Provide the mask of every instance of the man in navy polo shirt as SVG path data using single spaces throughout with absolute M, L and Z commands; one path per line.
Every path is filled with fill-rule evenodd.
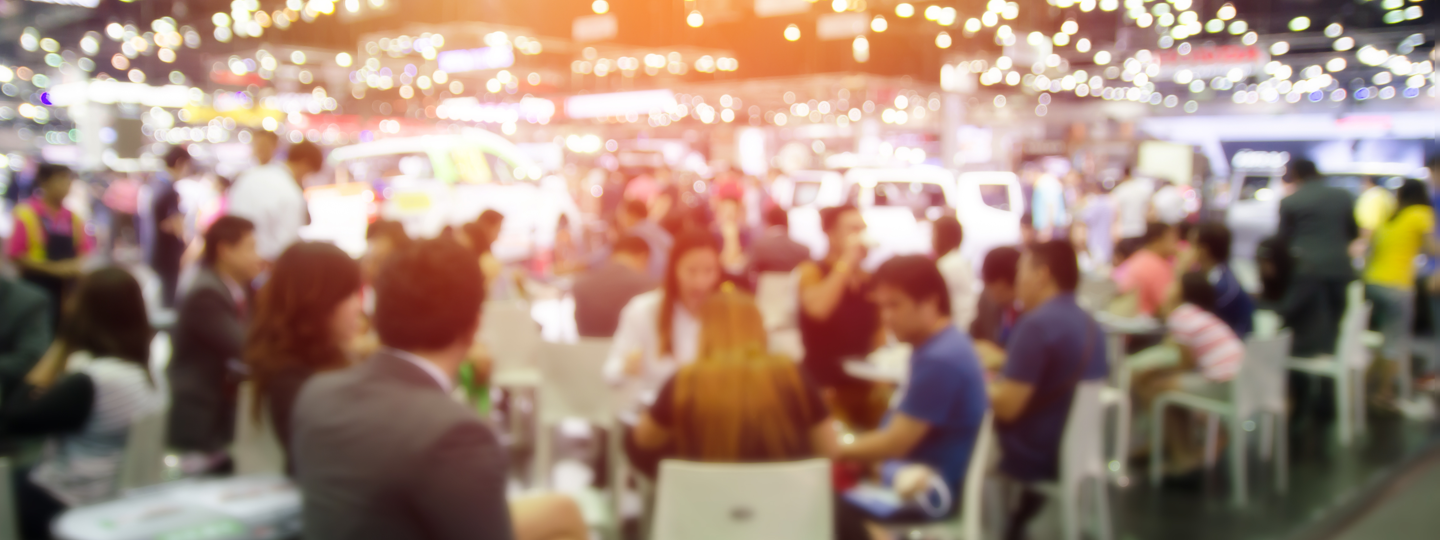
M 948 288 L 934 261 L 924 256 L 905 256 L 892 259 L 881 266 L 874 276 L 876 302 L 880 308 L 882 320 L 898 339 L 913 346 L 909 379 L 902 390 L 903 396 L 880 430 L 858 436 L 853 443 L 840 448 L 838 458 L 870 462 L 887 462 L 883 469 L 889 474 L 904 464 L 923 464 L 939 474 L 953 496 L 958 494 L 980 426 L 988 406 L 983 375 L 970 338 L 951 324 Z M 926 515 L 911 511 L 884 517 L 893 520 L 941 516 Z M 938 514 L 953 513 L 955 497 L 948 508 L 930 508 Z
M 990 397 L 1003 458 L 999 467 L 1004 474 L 1023 483 L 1053 480 L 1057 478 L 1060 447 L 1074 391 L 1079 382 L 1108 376 L 1104 334 L 1092 317 L 1077 305 L 1074 293 L 1079 281 L 1079 270 L 1073 246 L 1063 240 L 1030 245 L 1021 257 L 1017 280 L 1018 297 L 1025 310 L 1009 341 L 1006 363 Z M 1043 502 L 1037 494 L 1027 490 L 1011 522 L 1007 537 L 1015 539 Z

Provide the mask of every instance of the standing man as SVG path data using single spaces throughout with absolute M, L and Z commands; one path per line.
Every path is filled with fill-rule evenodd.
M 149 260 L 151 267 L 159 277 L 162 289 L 162 303 L 165 308 L 173 307 L 175 301 L 181 267 L 181 260 L 185 250 L 185 217 L 180 207 L 180 196 L 175 186 L 175 182 L 191 174 L 192 159 L 187 149 L 181 146 L 173 146 L 164 157 L 164 170 L 156 174 L 153 184 L 150 212 L 152 222 L 155 229 L 151 234 L 153 244 Z
M 1115 224 L 1113 231 L 1116 243 L 1113 264 L 1117 266 L 1141 247 L 1144 241 L 1154 190 L 1153 182 L 1148 179 L 1134 177 L 1131 167 L 1127 166 L 1124 172 L 1124 180 L 1110 193 L 1114 208 Z
M 811 253 L 809 248 L 793 240 L 789 235 L 788 212 L 777 206 L 772 206 L 764 212 L 766 227 L 750 247 L 749 270 L 751 281 L 755 281 L 762 272 L 791 272 L 803 262 L 810 260 Z
M 38 193 L 14 208 L 15 225 L 7 249 L 7 254 L 20 268 L 22 278 L 44 290 L 50 299 L 51 328 L 57 328 L 60 320 L 64 297 L 82 272 L 83 257 L 93 248 L 83 221 L 62 204 L 70 190 L 75 176 L 67 166 L 46 163 L 39 166 L 34 180 Z
M 852 443 L 839 447 L 837 458 L 882 464 L 882 479 L 909 499 L 928 491 L 929 485 L 909 486 L 896 482 L 898 472 L 906 465 L 922 465 L 939 476 L 952 494 L 959 494 L 987 404 L 984 377 L 970 339 L 950 322 L 950 298 L 946 282 L 933 261 L 924 256 L 900 256 L 885 262 L 874 276 L 876 300 L 886 327 L 901 341 L 913 346 L 909 374 L 900 398 L 881 429 L 855 437 Z M 936 519 L 952 512 L 959 497 L 950 497 L 951 506 L 922 512 L 918 505 L 908 505 L 897 515 L 883 517 L 887 519 Z
M 658 282 L 664 277 L 665 269 L 674 240 L 670 233 L 648 217 L 649 210 L 643 201 L 636 199 L 626 199 L 623 204 L 617 219 L 621 234 L 636 236 L 644 240 L 650 249 L 647 273 L 652 280 Z
M 245 318 L 250 296 L 249 283 L 260 273 L 263 263 L 255 249 L 255 226 L 243 217 L 223 216 L 206 231 L 202 262 L 180 303 L 174 335 L 174 356 L 167 369 L 172 402 L 168 425 L 170 446 L 184 451 L 202 453 L 206 468 L 220 459 L 233 436 L 238 384 L 243 377 L 240 360 L 245 340 Z
M 1355 279 L 1355 272 L 1348 253 L 1348 247 L 1359 235 L 1359 228 L 1354 215 L 1354 201 L 1347 191 L 1325 185 L 1314 163 L 1308 160 L 1296 160 L 1288 172 L 1289 180 L 1298 186 L 1295 192 L 1281 201 L 1278 236 L 1293 263 L 1286 295 L 1280 310 L 1287 326 L 1294 330 L 1293 354 L 1304 358 L 1333 353 L 1340 324 L 1346 305 L 1346 292 L 1349 283 Z
M 1080 381 L 1101 379 L 1109 375 L 1103 330 L 1076 302 L 1075 293 L 1080 277 L 1074 248 L 1066 241 L 1052 241 L 1028 247 L 1020 259 L 1017 288 L 1025 313 L 1018 323 L 1011 338 L 1001 376 L 990 392 L 1002 457 L 999 470 L 1007 476 L 1024 484 L 1055 480 L 1058 476 L 1060 448 L 1074 392 Z M 1011 519 L 1006 538 L 1021 538 L 1025 527 L 1044 502 L 1040 495 L 1027 489 Z
M 286 161 L 274 166 L 262 166 L 247 172 L 232 187 L 229 194 L 229 214 L 249 219 L 256 227 L 255 235 L 258 253 L 264 260 L 273 262 L 285 248 L 299 240 L 299 230 L 304 226 L 307 216 L 306 205 L 301 187 L 304 178 L 321 170 L 324 156 L 318 146 L 308 142 L 301 142 L 291 146 Z M 265 137 L 257 137 L 255 141 L 258 156 Z

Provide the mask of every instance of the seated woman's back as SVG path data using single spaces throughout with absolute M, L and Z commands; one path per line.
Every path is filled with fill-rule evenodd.
M 827 421 L 829 413 L 815 386 L 791 360 L 767 353 L 766 336 L 754 299 L 727 288 L 707 301 L 700 316 L 702 326 L 698 358 L 694 364 L 684 367 L 662 388 L 647 417 L 654 425 L 642 427 L 636 437 L 664 448 L 668 457 L 711 462 L 760 462 L 797 460 L 829 454 L 835 439 Z M 647 437 L 656 431 L 664 432 L 663 438 Z

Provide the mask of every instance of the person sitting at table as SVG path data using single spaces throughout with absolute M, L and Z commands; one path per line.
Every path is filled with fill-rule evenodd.
M 50 522 L 67 508 L 92 504 L 116 497 L 127 438 L 134 421 L 164 408 L 165 397 L 157 388 L 148 369 L 152 333 L 140 285 L 127 271 L 115 267 L 101 268 L 81 279 L 67 306 L 55 343 L 25 378 L 25 385 L 6 404 L 0 416 L 0 439 L 11 437 L 48 437 L 49 449 L 33 469 L 17 471 L 14 479 L 21 538 L 50 538 Z
M 982 363 L 987 369 L 997 369 L 1003 364 L 1005 357 L 1005 348 L 1018 315 L 1015 305 L 1017 265 L 1021 255 L 1019 250 L 1013 247 L 1006 246 L 993 249 L 984 259 L 981 271 L 981 278 L 984 285 L 977 304 L 975 320 L 970 325 L 969 332 Z
M 1120 293 L 1123 306 L 1112 310 L 1123 316 L 1155 316 L 1175 277 L 1172 259 L 1177 255 L 1179 239 L 1178 229 L 1174 226 L 1160 222 L 1151 222 L 1147 228 L 1143 247 L 1114 271 L 1114 278 Z
M 1004 475 L 1023 484 L 1055 480 L 1058 474 L 1060 446 L 1075 389 L 1081 381 L 1102 379 L 1108 376 L 1105 334 L 1093 318 L 1076 303 L 1075 293 L 1080 277 L 1074 246 L 1064 241 L 1051 241 L 1026 247 L 1018 267 L 1017 284 L 1018 298 L 1024 309 L 1024 314 L 1017 324 L 1008 345 L 1006 362 L 990 393 L 997 435 L 1002 455 L 1000 470 Z M 1037 493 L 1026 488 L 1010 520 L 1007 532 L 1010 538 L 1018 538 L 1045 500 Z
M 879 430 L 859 435 L 838 450 L 837 459 L 882 464 L 882 480 L 911 502 L 889 515 L 870 515 L 881 521 L 909 521 L 941 518 L 955 512 L 966 469 L 988 405 L 984 376 L 969 337 L 959 331 L 950 321 L 951 305 L 946 282 L 935 262 L 924 256 L 900 256 L 885 262 L 874 275 L 875 295 L 884 323 L 897 339 L 913 346 L 908 379 L 904 384 L 903 396 Z M 936 487 L 934 481 L 917 481 L 906 478 L 932 478 L 945 487 Z M 903 472 L 907 469 L 923 471 L 917 475 Z M 949 491 L 936 499 L 933 491 Z
M 1253 327 L 1254 301 L 1241 285 L 1229 266 L 1232 237 L 1231 232 L 1225 224 L 1218 222 L 1204 222 L 1190 231 L 1189 247 L 1177 260 L 1176 271 L 1181 274 L 1194 270 L 1203 271 L 1216 294 L 1212 312 L 1227 324 L 1242 340 L 1249 335 Z
M 1244 345 L 1231 328 L 1213 312 L 1216 292 L 1203 271 L 1186 273 L 1172 289 L 1161 311 L 1166 320 L 1167 338 L 1165 342 L 1140 353 L 1127 362 L 1126 368 L 1132 370 L 1132 389 L 1135 395 L 1137 411 L 1149 411 L 1152 401 L 1164 392 L 1177 391 L 1223 400 L 1229 399 L 1229 382 L 1240 372 L 1245 352 Z M 1174 475 L 1194 471 L 1201 465 L 1203 456 L 1198 443 L 1193 440 L 1190 412 L 1171 408 L 1166 415 L 1166 449 L 1169 453 L 1166 462 Z

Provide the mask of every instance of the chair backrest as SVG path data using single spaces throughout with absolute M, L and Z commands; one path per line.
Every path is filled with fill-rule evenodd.
M 535 357 L 542 339 L 539 327 L 531 315 L 528 303 L 518 300 L 495 300 L 485 302 L 482 311 L 481 329 L 478 338 L 483 342 L 493 359 L 497 370 L 534 367 Z
M 1273 337 L 1279 333 L 1280 329 L 1283 325 L 1283 319 L 1276 312 L 1269 310 L 1256 310 L 1252 316 L 1253 326 L 1252 337 L 1268 338 Z
M 173 352 L 172 340 L 168 332 L 160 331 L 153 338 L 150 345 L 149 368 L 152 382 L 154 381 L 158 394 L 168 400 L 170 395 L 169 388 L 169 379 L 167 373 L 168 366 L 171 361 Z
M 1232 402 L 1239 418 L 1247 418 L 1258 411 L 1282 413 L 1286 410 L 1288 372 L 1287 365 L 1292 338 L 1291 332 L 1287 330 L 1271 337 L 1251 337 L 1245 343 L 1245 355 L 1241 369 L 1232 382 Z
M 257 399 L 252 382 L 246 381 L 240 385 L 236 412 L 235 435 L 231 450 L 231 455 L 234 461 L 235 474 L 241 476 L 259 474 L 280 474 L 284 472 L 285 458 L 283 449 L 270 421 L 268 410 L 262 406 L 258 419 L 255 414 L 254 407 Z
M 798 274 L 791 272 L 761 272 L 756 281 L 756 299 L 766 329 L 771 331 L 796 327 L 798 323 Z
M 613 387 L 607 384 L 603 374 L 603 368 L 611 346 L 611 339 L 583 339 L 577 343 L 544 343 L 540 345 L 539 363 L 542 376 L 539 413 L 543 423 L 548 424 L 567 418 L 581 418 L 598 424 L 607 425 L 613 422 L 620 403 L 620 396 Z
M 964 534 L 964 540 L 981 540 L 985 480 L 991 466 L 992 456 L 995 452 L 995 436 L 993 430 L 993 411 L 986 410 L 967 467 L 960 501 L 963 506 L 958 514 Z
M 656 499 L 656 513 L 651 537 L 656 540 L 831 540 L 833 536 L 833 502 L 830 462 L 824 458 L 796 462 L 755 464 L 718 464 L 666 460 L 661 462 Z
M 130 426 L 125 449 L 117 481 L 117 487 L 120 492 L 161 483 L 164 479 L 165 437 L 166 432 L 168 407 L 160 407 L 155 410 L 138 415 Z
M 1086 380 L 1078 383 L 1074 392 L 1061 443 L 1059 470 L 1062 484 L 1088 477 L 1105 474 L 1103 410 L 1100 401 L 1100 392 L 1105 383 L 1100 380 Z
M 16 511 L 16 500 L 13 492 L 12 473 L 8 459 L 0 456 L 0 540 L 19 540 L 18 521 L 18 515 Z
M 1365 344 L 1364 336 L 1370 322 L 1373 306 L 1370 302 L 1350 300 L 1342 317 L 1340 330 L 1336 343 L 1335 358 L 1353 368 L 1363 369 L 1370 364 L 1370 352 Z

